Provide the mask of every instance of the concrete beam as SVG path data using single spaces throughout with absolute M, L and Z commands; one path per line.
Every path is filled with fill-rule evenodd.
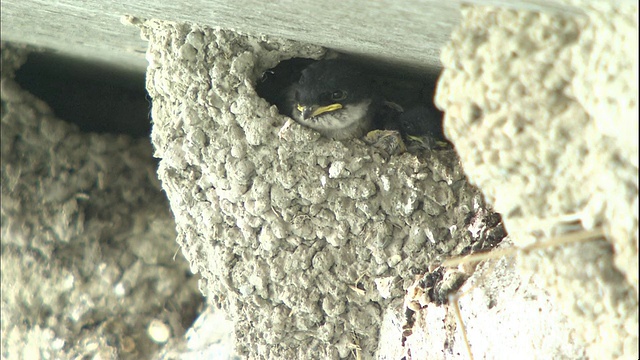
M 268 35 L 320 45 L 355 55 L 373 57 L 381 61 L 411 68 L 440 67 L 439 50 L 446 42 L 453 28 L 459 21 L 459 8 L 462 1 L 399 1 L 387 0 L 365 3 L 354 0 L 325 3 L 308 0 L 267 2 L 254 0 L 214 1 L 200 0 L 185 2 L 163 0 L 157 1 L 117 2 L 60 0 L 55 2 L 39 0 L 4 0 L 1 4 L 2 21 L 1 26 L 2 40 L 25 43 L 54 50 L 65 55 L 101 62 L 142 72 L 147 64 L 144 55 L 147 46 L 135 28 L 122 26 L 119 19 L 125 14 L 143 18 L 154 18 L 236 29 L 243 32 Z M 471 3 L 516 7 L 526 9 L 568 12 L 581 12 L 577 8 L 555 0 L 510 2 L 497 0 L 476 0 Z

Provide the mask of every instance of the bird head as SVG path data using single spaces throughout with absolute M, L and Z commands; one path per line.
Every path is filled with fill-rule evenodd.
M 347 110 L 351 106 L 358 105 L 371 100 L 371 85 L 365 75 L 353 65 L 344 60 L 323 60 L 312 64 L 303 70 L 294 92 L 294 116 L 303 121 L 317 118 L 314 122 L 320 121 L 322 115 L 333 114 Z

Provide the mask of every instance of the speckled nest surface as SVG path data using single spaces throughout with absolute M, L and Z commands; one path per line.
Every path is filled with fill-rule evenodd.
M 553 303 L 567 315 L 577 341 L 585 344 L 585 356 L 589 358 L 637 358 L 638 354 L 638 61 L 638 40 L 637 3 L 583 2 L 583 14 L 551 14 L 476 6 L 463 7 L 462 22 L 441 54 L 444 69 L 438 84 L 436 104 L 446 112 L 445 133 L 455 144 L 471 182 L 481 188 L 487 199 L 502 216 L 505 226 L 515 244 L 523 246 L 565 233 L 602 229 L 606 235 L 601 241 L 563 246 L 528 254 L 519 261 L 519 269 L 530 276 L 555 299 Z
M 1 211 L 2 265 L 2 359 L 96 358 L 107 359 L 133 359 L 148 358 L 162 347 L 148 338 L 147 329 L 153 321 L 164 324 L 171 337 L 181 338 L 196 315 L 202 300 L 188 266 L 182 259 L 174 260 L 176 246 L 173 220 L 156 176 L 151 147 L 147 139 L 133 139 L 124 135 L 83 133 L 76 126 L 56 118 L 49 106 L 21 88 L 14 79 L 14 73 L 25 61 L 29 51 L 22 46 L 2 42 L 2 46 Z
M 157 21 L 137 22 L 149 41 L 147 87 L 153 99 L 153 142 L 160 161 L 159 174 L 177 220 L 178 240 L 193 269 L 201 274 L 200 290 L 226 308 L 235 322 L 238 352 L 252 358 L 348 358 L 357 346 L 366 358 L 376 353 L 382 312 L 391 305 L 400 310 L 404 291 L 414 280 L 414 275 L 426 272 L 428 265 L 496 235 L 492 231 L 468 232 L 469 221 L 478 214 L 487 214 L 481 194 L 465 180 L 455 151 L 428 152 L 419 158 L 408 153 L 387 158 L 358 140 L 340 142 L 328 140 L 313 131 L 291 122 L 255 93 L 253 84 L 263 71 L 290 57 L 322 58 L 324 49 L 289 41 L 242 35 L 231 31 Z

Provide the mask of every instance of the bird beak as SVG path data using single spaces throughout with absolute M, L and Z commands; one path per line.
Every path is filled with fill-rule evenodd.
M 299 104 L 297 106 L 297 110 L 301 112 L 303 118 L 308 119 L 319 115 L 328 112 L 334 111 L 342 108 L 342 105 L 338 103 L 334 103 L 326 106 L 321 106 L 319 107 L 314 105 L 310 106 L 303 106 Z

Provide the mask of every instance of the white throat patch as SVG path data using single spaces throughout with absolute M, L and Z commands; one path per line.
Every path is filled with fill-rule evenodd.
M 359 103 L 346 105 L 342 108 L 337 110 L 321 114 L 311 118 L 303 119 L 300 110 L 294 109 L 293 113 L 294 119 L 301 124 L 316 130 L 330 137 L 329 133 L 333 133 L 337 131 L 347 131 L 363 127 L 367 127 L 371 121 L 368 111 L 372 100 L 366 100 Z

